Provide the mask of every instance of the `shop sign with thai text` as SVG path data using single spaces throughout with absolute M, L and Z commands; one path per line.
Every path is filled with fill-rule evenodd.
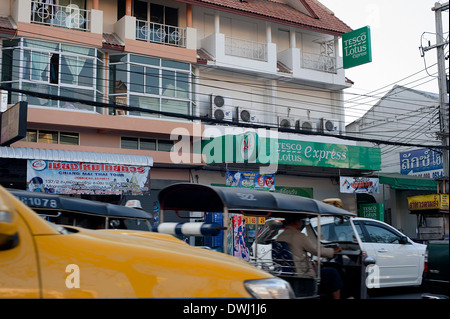
M 418 210 L 434 210 L 438 209 L 443 210 L 449 210 L 449 194 L 429 194 L 427 195 L 420 195 L 412 196 L 408 197 L 408 202 L 409 210 L 413 211 Z
M 27 191 L 52 193 L 59 194 L 80 194 L 103 195 L 140 195 L 149 194 L 150 190 L 150 166 L 139 166 L 120 164 L 98 163 L 90 163 L 63 161 L 42 160 L 27 160 Z
M 340 192 L 343 193 L 379 193 L 379 178 L 363 177 L 348 177 L 340 176 Z
M 424 148 L 405 152 L 400 152 L 400 162 L 401 168 L 400 172 L 404 175 L 417 176 L 428 178 L 437 179 L 444 176 L 442 155 L 441 151 Z

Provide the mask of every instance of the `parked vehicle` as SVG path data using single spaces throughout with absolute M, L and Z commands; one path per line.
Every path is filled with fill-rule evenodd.
M 362 248 L 368 256 L 375 256 L 379 279 L 378 283 L 373 285 L 374 288 L 421 285 L 425 266 L 426 245 L 414 242 L 408 237 L 393 227 L 383 222 L 373 219 L 356 217 L 351 219 L 357 230 L 357 237 L 361 242 Z
M 119 230 L 94 230 L 69 226 L 59 226 L 45 220 L 0 185 L 0 298 L 141 298 L 287 298 L 292 296 L 291 289 L 286 282 L 233 257 L 211 251 L 190 246 L 170 235 L 143 231 Z
M 339 268 L 342 274 L 346 275 L 351 272 L 351 267 L 344 267 L 352 264 L 356 252 L 361 251 L 364 256 L 371 257 L 375 262 L 366 280 L 366 284 L 370 289 L 377 288 L 420 285 L 422 281 L 425 263 L 426 245 L 416 243 L 390 225 L 380 221 L 367 218 L 353 217 L 342 219 L 337 219 L 333 217 L 322 217 L 321 222 L 321 243 L 327 245 L 338 244 L 344 251 L 334 259 L 325 261 L 325 265 L 333 262 L 333 266 Z M 269 220 L 266 224 L 266 229 L 261 232 L 257 240 L 258 246 L 252 245 L 253 256 L 260 256 L 256 259 L 258 266 L 269 271 L 272 264 L 271 243 L 282 230 L 282 221 Z M 317 236 L 317 219 L 311 219 L 310 223 Z M 354 286 L 351 290 L 353 295 L 356 290 Z M 309 231 L 307 226 L 303 232 Z
M 194 184 L 181 183 L 171 185 L 161 190 L 159 196 L 161 220 L 163 221 L 167 213 L 174 212 L 180 215 L 182 211 L 211 212 L 224 213 L 223 220 L 228 222 L 230 214 L 238 213 L 248 216 L 264 216 L 268 218 L 275 218 L 271 224 L 276 228 L 267 230 L 266 242 L 260 242 L 264 244 L 273 245 L 273 239 L 272 235 L 278 232 L 280 224 L 278 220 L 294 214 L 298 217 L 321 220 L 331 216 L 331 220 L 346 221 L 355 215 L 343 209 L 312 199 L 298 196 L 241 188 L 223 187 Z M 296 273 L 292 258 L 285 246 L 281 245 L 278 250 L 271 248 L 271 258 L 266 258 L 262 256 L 252 256 L 250 262 L 280 278 L 289 281 L 293 287 L 297 298 L 319 298 L 320 268 L 328 265 L 337 266 L 343 273 L 347 293 L 343 297 L 352 296 L 356 298 L 365 298 L 367 293 L 365 282 L 366 276 L 366 267 L 374 262 L 372 258 L 367 258 L 362 250 L 359 242 L 350 240 L 338 242 L 345 248 L 339 256 L 346 261 L 339 264 L 333 261 L 321 262 L 319 249 L 318 254 L 317 270 L 314 275 Z M 232 254 L 234 247 L 230 244 L 234 241 L 228 235 L 232 230 L 224 229 L 224 252 Z M 311 240 L 319 246 L 321 235 L 321 224 L 317 223 L 317 234 L 309 224 Z M 336 245 L 336 241 L 325 243 L 331 245 Z M 256 238 L 256 246 L 260 243 Z
M 437 240 L 428 242 L 427 268 L 424 277 L 424 288 L 426 292 L 422 298 L 435 299 L 449 298 L 449 239 L 445 240 Z

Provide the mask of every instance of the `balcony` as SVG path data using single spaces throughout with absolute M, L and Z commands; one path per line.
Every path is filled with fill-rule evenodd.
M 173 26 L 160 24 L 136 19 L 136 40 L 141 40 L 149 42 L 157 43 L 185 48 L 186 46 L 186 28 L 182 28 Z
M 332 73 L 336 73 L 336 58 L 332 56 L 303 52 L 301 60 L 301 67 L 308 69 L 324 72 Z
M 345 80 L 345 74 L 342 65 L 342 57 L 337 57 L 329 55 L 315 53 L 311 53 L 302 51 L 298 48 L 290 48 L 283 51 L 278 54 L 278 60 L 292 71 L 292 78 L 312 83 L 312 84 L 334 89 L 343 89 L 350 86 Z
M 276 74 L 277 70 L 277 62 L 276 45 L 273 43 L 262 43 L 244 39 L 233 38 L 221 33 L 214 33 L 201 40 L 201 48 L 203 49 L 214 58 L 215 64 L 217 66 L 237 68 L 243 70 L 247 70 L 252 72 Z
M 83 31 L 90 31 L 90 25 L 91 19 L 90 10 L 80 9 L 76 4 L 71 4 L 67 6 L 63 6 L 54 4 L 44 3 L 36 1 L 32 1 L 31 8 L 31 18 L 30 22 L 33 23 L 65 28 Z
M 267 43 L 260 43 L 253 41 L 229 37 L 225 36 L 225 54 L 227 55 L 245 58 L 254 60 L 263 61 L 267 61 L 268 58 L 267 53 Z

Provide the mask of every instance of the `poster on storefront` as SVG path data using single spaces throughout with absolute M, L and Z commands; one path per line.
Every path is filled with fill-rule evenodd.
M 361 177 L 348 177 L 340 176 L 340 192 L 343 193 L 379 193 L 379 178 Z
M 275 191 L 275 174 L 262 174 L 255 172 L 227 171 L 226 178 L 226 185 L 233 187 L 239 187 L 250 188 L 260 190 L 266 190 Z
M 232 215 L 233 227 L 233 254 L 234 256 L 247 261 L 249 260 L 249 250 L 246 244 L 246 220 L 245 216 L 241 215 Z
M 68 161 L 58 161 L 34 159 L 27 161 L 27 191 L 61 194 L 79 194 L 102 195 L 149 195 L 150 191 L 150 166 L 138 166 L 119 164 L 97 163 L 72 162 Z

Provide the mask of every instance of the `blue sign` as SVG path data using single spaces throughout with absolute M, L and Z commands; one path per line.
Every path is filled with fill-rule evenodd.
M 418 176 L 436 179 L 443 176 L 443 165 L 442 152 L 438 150 L 434 150 L 425 148 L 404 152 L 400 152 L 400 158 L 401 174 L 406 175 Z

